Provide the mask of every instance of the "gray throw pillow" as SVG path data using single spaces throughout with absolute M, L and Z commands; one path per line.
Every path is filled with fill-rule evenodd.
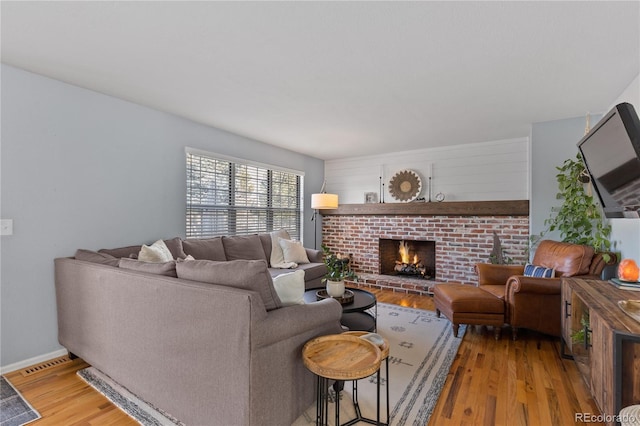
M 141 249 L 141 245 L 137 245 L 133 246 L 122 247 L 113 249 L 101 249 L 97 251 L 100 253 L 108 254 L 117 258 L 132 258 L 136 259 Z
M 125 258 L 121 258 L 119 261 L 119 268 L 137 271 L 172 277 L 177 277 L 176 266 L 176 260 L 160 263 L 150 262 L 146 262 L 138 260 Z
M 173 238 L 164 240 L 165 244 L 171 253 L 172 253 L 173 259 L 183 259 L 188 255 L 184 252 L 183 248 L 182 239 L 179 237 L 175 237 Z
M 113 266 L 118 266 L 119 259 L 109 254 L 105 253 L 101 253 L 89 250 L 83 249 L 78 249 L 75 254 L 75 259 L 85 261 Z
M 176 267 L 178 278 L 255 291 L 260 294 L 267 311 L 279 308 L 282 306 L 274 287 L 273 282 L 268 270 L 266 260 L 240 260 L 220 262 L 205 260 L 191 260 L 177 263 Z

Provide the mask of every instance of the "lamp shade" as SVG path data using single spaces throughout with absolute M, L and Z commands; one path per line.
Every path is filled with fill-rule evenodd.
M 338 194 L 320 193 L 312 194 L 311 199 L 311 209 L 336 209 L 338 206 Z

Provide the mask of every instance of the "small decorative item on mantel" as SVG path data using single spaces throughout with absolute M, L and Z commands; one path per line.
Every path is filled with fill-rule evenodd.
M 354 271 L 351 270 L 350 265 L 350 257 L 333 254 L 326 245 L 321 245 L 324 255 L 324 262 L 327 267 L 328 271 L 324 278 L 326 282 L 326 290 L 328 295 L 335 298 L 343 297 L 345 289 L 344 279 L 356 279 L 357 277 Z

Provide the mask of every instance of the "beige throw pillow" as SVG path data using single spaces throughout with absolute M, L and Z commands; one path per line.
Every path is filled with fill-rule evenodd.
M 271 231 L 270 235 L 272 243 L 272 249 L 269 263 L 271 267 L 275 267 L 276 268 L 285 263 L 283 250 L 279 243 L 279 239 L 284 239 L 289 240 L 290 236 L 287 230 L 282 229 L 275 231 Z
M 305 249 L 300 241 L 288 240 L 280 238 L 279 241 L 281 247 L 283 251 L 284 259 L 284 263 L 292 262 L 300 264 L 306 263 L 310 263 Z
M 163 240 L 159 240 L 154 242 L 151 246 L 143 245 L 138 255 L 138 260 L 148 262 L 153 262 L 157 263 L 166 262 L 173 260 L 173 256 Z
M 304 304 L 305 280 L 305 273 L 302 269 L 297 271 L 283 274 L 273 277 L 273 282 L 275 289 L 282 304 L 282 306 L 288 306 L 300 304 Z

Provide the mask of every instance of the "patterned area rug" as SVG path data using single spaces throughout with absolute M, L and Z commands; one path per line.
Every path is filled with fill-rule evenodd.
M 27 402 L 12 384 L 3 377 L 0 376 L 0 426 L 20 426 L 31 422 L 40 418 L 40 414 Z
M 435 312 L 402 307 L 395 305 L 379 303 L 377 311 L 378 319 L 378 333 L 390 342 L 388 381 L 385 375 L 384 360 L 382 364 L 381 387 L 381 421 L 386 423 L 386 387 L 389 387 L 390 425 L 426 425 L 440 395 L 452 363 L 462 339 L 454 338 L 451 324 L 445 317 L 437 318 Z M 376 420 L 376 375 L 358 381 L 358 398 L 362 416 Z M 343 424 L 356 416 L 352 402 L 352 387 L 349 381 L 340 394 L 340 420 Z M 303 426 L 315 424 L 315 405 L 297 420 L 293 426 Z M 335 405 L 332 401 L 329 406 L 329 424 L 334 425 Z M 464 336 L 465 326 L 460 326 L 459 336 Z M 331 391 L 331 399 L 335 399 L 335 394 Z
M 451 365 L 461 342 L 461 338 L 454 338 L 450 322 L 445 317 L 437 318 L 434 312 L 380 303 L 377 307 L 378 333 L 388 340 L 390 345 L 389 366 L 389 378 L 384 373 L 384 361 L 382 365 L 381 388 L 381 421 L 386 423 L 386 388 L 389 387 L 390 403 L 390 424 L 399 426 L 427 424 L 441 392 Z M 138 398 L 96 369 L 91 367 L 77 372 L 81 377 L 142 425 L 171 425 L 180 423 L 169 415 L 161 412 Z M 362 416 L 371 419 L 376 419 L 376 375 L 358 381 L 358 398 Z M 340 394 L 340 419 L 343 424 L 356 416 L 351 402 L 352 392 L 351 382 L 347 382 Z M 294 422 L 293 426 L 315 425 L 316 408 L 314 403 L 303 415 Z M 335 415 L 335 404 L 331 402 L 329 408 L 329 422 L 332 426 Z M 464 336 L 465 327 L 460 325 L 459 336 Z M 369 312 L 375 315 L 375 308 Z M 335 401 L 335 393 L 331 395 Z

